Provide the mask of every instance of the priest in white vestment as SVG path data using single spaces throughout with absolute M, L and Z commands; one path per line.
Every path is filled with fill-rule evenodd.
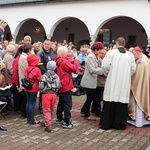
M 103 98 L 104 101 L 103 105 L 102 116 L 100 122 L 100 127 L 107 130 L 112 128 L 117 129 L 125 129 L 127 125 L 127 112 L 129 100 L 130 93 L 131 77 L 134 72 L 135 72 L 136 68 L 136 66 L 133 54 L 129 52 L 124 49 L 125 43 L 125 39 L 121 37 L 119 37 L 116 41 L 115 49 L 109 50 L 104 58 L 102 62 L 102 68 L 104 72 L 107 77 L 104 89 L 104 93 Z

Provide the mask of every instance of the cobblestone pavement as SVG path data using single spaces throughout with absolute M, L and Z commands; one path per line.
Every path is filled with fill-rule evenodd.
M 26 119 L 21 117 L 17 114 L 13 113 L 13 111 L 9 111 L 9 115 L 0 120 L 0 124 L 2 124 L 6 126 L 8 130 L 6 131 L 0 131 L 0 150 L 28 150 L 26 149 L 33 150 L 144 150 L 149 149 L 150 141 L 150 126 L 145 126 L 141 128 L 137 128 L 133 126 L 128 125 L 127 129 L 122 131 L 116 130 L 110 130 L 106 131 L 98 128 L 99 120 L 95 121 L 89 121 L 84 119 L 80 114 L 80 110 L 83 103 L 85 99 L 85 96 L 73 96 L 73 102 L 72 119 L 76 126 L 74 129 L 63 129 L 61 125 L 57 124 L 53 120 L 52 128 L 52 132 L 48 133 L 44 131 L 44 127 L 41 127 L 38 123 L 38 125 L 28 125 Z M 43 116 L 36 110 L 36 118 L 43 122 Z

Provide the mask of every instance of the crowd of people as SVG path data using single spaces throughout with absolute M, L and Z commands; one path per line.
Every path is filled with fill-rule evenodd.
M 0 55 L 1 62 L 0 63 L 0 101 L 4 101 L 8 103 L 1 113 L 3 115 L 8 115 L 8 106 L 12 104 L 14 111 L 27 119 L 27 123 L 32 124 L 38 124 L 41 122 L 34 117 L 35 106 L 37 99 L 37 95 L 39 95 L 39 111 L 43 116 L 44 121 L 40 124 L 45 127 L 45 131 L 51 132 L 52 119 L 54 115 L 54 108 L 58 95 L 58 102 L 56 112 L 56 122 L 61 123 L 63 128 L 67 128 L 71 129 L 75 126 L 71 120 L 72 99 L 72 95 L 80 96 L 85 94 L 86 99 L 81 109 L 81 115 L 86 119 L 90 121 L 100 118 L 99 127 L 106 130 L 113 128 L 116 129 L 126 129 L 128 123 L 140 127 L 150 123 L 150 59 L 142 52 L 142 48 L 138 46 L 133 46 L 130 50 L 125 48 L 126 42 L 124 38 L 120 37 L 115 40 L 115 45 L 108 50 L 108 48 L 104 46 L 102 42 L 96 42 L 91 45 L 85 44 L 81 45 L 80 50 L 71 42 L 67 43 L 66 39 L 62 43 L 57 41 L 52 42 L 51 40 L 45 39 L 43 43 L 41 42 L 32 43 L 32 38 L 28 35 L 18 44 L 13 41 L 4 40 L 1 46 Z M 28 77 L 32 86 L 29 88 L 22 86 L 22 77 Z M 7 24 L 3 21 L 0 25 L 0 36 L 2 35 Z M 7 130 L 4 126 L 0 126 L 0 130 Z

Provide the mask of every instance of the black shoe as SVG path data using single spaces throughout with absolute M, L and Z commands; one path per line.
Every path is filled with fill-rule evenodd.
M 44 127 L 46 127 L 44 122 L 41 122 L 41 126 Z
M 8 131 L 7 130 L 4 126 L 0 126 L 0 130 L 4 131 Z
M 30 124 L 34 124 L 32 125 L 38 124 L 41 122 L 35 119 L 32 121 L 26 121 Z
M 72 93 L 72 95 L 77 96 L 81 96 L 81 92 L 80 94 L 79 90 L 75 91 L 77 92 Z
M 84 115 L 84 112 L 83 111 L 79 112 Z
M 81 96 L 81 93 L 78 91 L 76 94 L 76 96 Z
M 85 95 L 85 92 L 84 91 L 79 93 L 82 95 Z
M 21 114 L 21 117 L 26 118 L 27 116 L 23 114 Z
M 101 118 L 102 114 L 94 114 L 98 117 Z
M 48 125 L 45 129 L 46 132 L 51 132 L 51 127 L 49 126 Z

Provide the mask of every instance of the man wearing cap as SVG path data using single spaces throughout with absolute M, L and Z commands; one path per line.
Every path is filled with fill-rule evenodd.
M 84 64 L 87 56 L 87 50 L 89 49 L 82 47 L 81 46 L 80 52 L 78 56 L 78 58 L 81 66 L 82 65 L 84 61 Z
M 136 71 L 133 75 L 131 79 L 131 92 L 130 99 L 128 107 L 128 113 L 130 118 L 131 119 L 127 122 L 137 127 L 141 127 L 144 125 L 150 124 L 150 61 L 147 56 L 143 54 L 141 48 L 137 46 L 132 51 L 133 54 L 135 58 L 136 66 Z

